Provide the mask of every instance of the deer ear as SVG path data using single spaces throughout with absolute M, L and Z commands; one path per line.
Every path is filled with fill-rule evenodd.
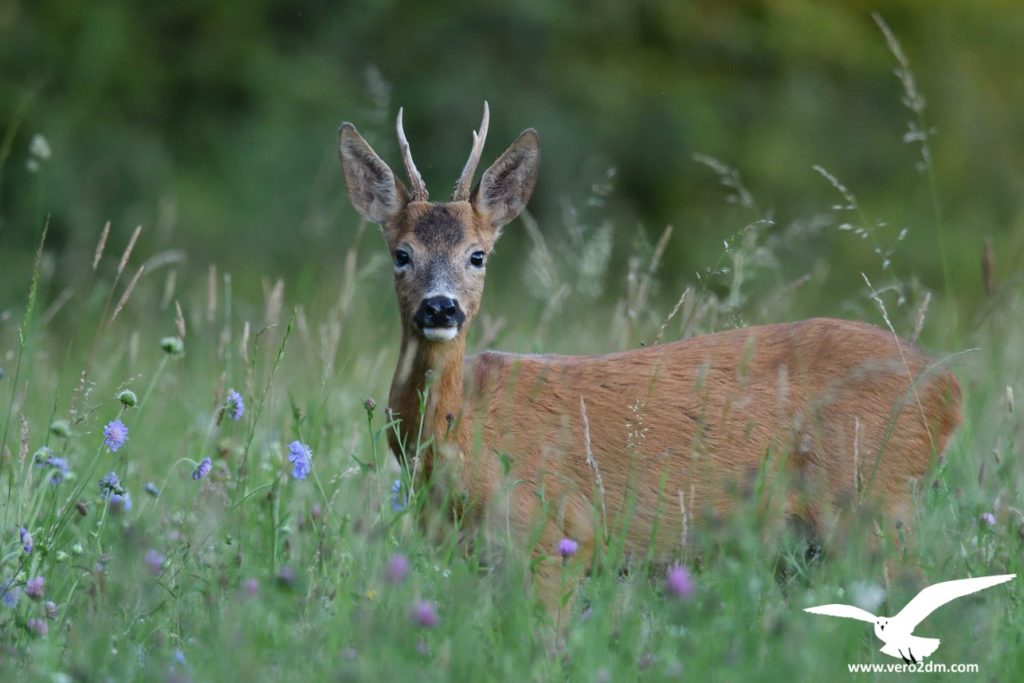
M 492 227 L 496 229 L 516 218 L 526 206 L 536 183 L 539 161 L 539 137 L 534 129 L 524 130 L 507 150 L 484 173 L 473 198 L 473 205 L 477 211 L 489 217 Z
M 344 177 L 352 203 L 360 215 L 374 223 L 385 224 L 400 212 L 407 201 L 407 194 L 405 189 L 385 162 L 377 155 L 352 124 L 346 122 L 339 128 L 339 155 Z

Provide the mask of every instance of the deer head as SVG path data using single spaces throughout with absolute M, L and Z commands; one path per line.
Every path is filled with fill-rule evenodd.
M 357 211 L 366 219 L 381 226 L 394 262 L 394 280 L 404 332 L 430 344 L 443 344 L 462 336 L 480 307 L 487 261 L 502 226 L 517 217 L 527 203 L 535 185 L 539 158 L 539 140 L 535 130 L 526 129 L 484 174 L 475 190 L 470 190 L 488 132 L 489 110 L 485 102 L 481 128 L 473 134 L 473 147 L 449 202 L 430 202 L 425 184 L 414 163 L 403 128 L 402 109 L 398 113 L 396 129 L 410 188 L 402 183 L 349 122 L 339 129 L 339 155 L 350 198 Z

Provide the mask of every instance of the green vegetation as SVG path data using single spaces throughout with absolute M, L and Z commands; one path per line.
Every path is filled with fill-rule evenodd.
M 57 1 L 0 7 L 0 357 L 0 680 L 694 680 L 827 679 L 843 676 L 848 662 L 888 662 L 867 625 L 807 616 L 801 608 L 826 602 L 855 602 L 894 613 L 925 583 L 980 574 L 1024 573 L 1020 400 L 1024 402 L 1024 302 L 1019 203 L 1022 86 L 1015 73 L 1024 18 L 1013 3 L 908 3 L 889 18 L 904 48 L 883 34 L 859 3 L 640 3 L 628 10 L 607 2 L 579 14 L 558 3 L 415 5 L 250 2 L 244 5 L 183 2 L 166 9 L 112 1 L 90 5 Z M 823 315 L 870 320 L 920 342 L 956 372 L 965 390 L 965 421 L 943 459 L 919 489 L 918 520 L 899 575 L 885 576 L 895 547 L 872 549 L 873 518 L 815 559 L 798 535 L 759 528 L 756 500 L 742 500 L 736 517 L 694 527 L 695 546 L 679 557 L 695 582 L 692 596 L 672 593 L 663 568 L 636 561 L 620 576 L 615 539 L 582 588 L 560 646 L 546 617 L 524 593 L 526 558 L 464 550 L 453 533 L 428 538 L 415 521 L 425 501 L 391 491 L 399 472 L 387 449 L 384 405 L 399 341 L 389 262 L 375 227 L 359 224 L 340 183 L 333 137 L 340 118 L 351 119 L 397 167 L 390 123 L 400 99 L 417 161 L 437 197 L 457 175 L 485 96 L 494 112 L 486 162 L 523 126 L 539 128 L 545 157 L 533 213 L 508 227 L 493 260 L 482 313 L 470 335 L 472 349 L 595 353 L 684 338 L 734 326 Z M 988 680 L 1012 680 L 1024 667 L 1024 594 L 1018 581 L 941 608 L 917 632 L 943 639 L 933 661 L 975 663 Z M 310 476 L 297 480 L 289 455 L 296 440 L 312 448 Z

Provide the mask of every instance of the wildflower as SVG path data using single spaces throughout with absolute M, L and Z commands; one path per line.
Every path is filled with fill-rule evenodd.
M 41 134 L 33 134 L 29 147 L 29 151 L 30 155 L 41 160 L 46 160 L 50 159 L 52 155 L 52 151 L 46 138 Z
M 28 580 L 24 591 L 26 596 L 35 601 L 37 601 L 42 598 L 45 592 L 45 579 L 41 576 L 37 576 Z
M 59 611 L 58 607 L 56 603 L 52 601 L 46 601 L 44 604 L 44 614 L 46 618 L 52 620 L 57 618 Z
M 563 538 L 559 543 L 558 550 L 563 559 L 567 559 L 575 555 L 578 550 L 578 542 L 568 538 Z
M 385 571 L 385 577 L 388 582 L 392 584 L 399 584 L 406 578 L 409 572 L 409 562 L 405 555 L 400 553 L 395 553 L 390 556 Z
M 368 414 L 372 416 L 376 406 L 376 404 L 373 398 L 368 397 L 364 400 L 363 404 L 364 408 Z
M 161 339 L 160 346 L 163 351 L 169 355 L 174 356 L 181 356 L 184 352 L 184 345 L 182 339 L 171 336 Z
M 17 604 L 20 597 L 21 589 L 15 583 L 14 579 L 8 579 L 0 585 L 0 600 L 7 608 L 14 608 Z
M 304 480 L 309 474 L 311 470 L 311 464 L 312 450 L 305 444 L 296 440 L 289 445 L 289 454 L 288 458 L 289 462 L 293 463 L 292 476 L 298 480 Z
M 125 490 L 121 484 L 118 477 L 115 472 L 110 472 L 99 481 L 101 497 L 105 499 L 109 498 L 113 494 L 124 494 Z
M 980 521 L 986 525 L 990 527 L 995 526 L 997 520 L 994 514 L 990 512 L 985 512 L 980 515 Z
M 396 479 L 391 486 L 391 492 L 390 503 L 392 510 L 397 512 L 403 510 L 407 505 L 408 501 L 407 497 L 402 497 L 401 492 L 402 487 L 400 479 Z
M 283 586 L 292 586 L 296 580 L 296 572 L 291 566 L 285 565 L 279 569 L 276 578 L 278 583 Z
M 125 389 L 117 393 L 117 399 L 124 405 L 128 407 L 132 407 L 137 405 L 138 401 L 136 394 L 132 391 L 128 389 Z
M 666 587 L 669 593 L 680 598 L 691 598 L 695 590 L 695 584 L 688 570 L 679 564 L 676 564 L 668 569 L 666 577 Z
M 193 480 L 200 480 L 207 476 L 210 471 L 213 463 L 209 457 L 205 457 L 197 465 L 192 474 Z
M 26 625 L 29 631 L 35 635 L 41 637 L 45 637 L 48 632 L 48 625 L 44 619 L 32 618 L 28 620 Z
M 154 549 L 148 549 L 144 555 L 143 560 L 150 572 L 154 575 L 159 575 L 162 571 L 163 565 L 165 561 L 164 555 Z
M 258 579 L 254 578 L 248 578 L 242 582 L 241 586 L 246 595 L 253 597 L 257 596 L 259 594 L 260 586 Z
M 23 549 L 26 554 L 30 554 L 34 546 L 33 538 L 29 531 L 24 527 L 20 527 L 19 534 Z
M 112 452 L 117 452 L 125 443 L 128 437 L 128 429 L 120 419 L 115 419 L 106 425 L 104 429 L 104 445 Z
M 244 416 L 245 410 L 245 405 L 244 400 L 241 394 L 232 388 L 228 393 L 225 405 L 229 418 L 235 421 L 239 420 Z
M 431 601 L 416 601 L 413 605 L 410 611 L 410 619 L 419 626 L 426 628 L 433 628 L 437 626 L 439 622 L 439 618 L 436 607 Z
M 159 496 L 160 492 L 159 488 L 151 481 L 147 481 L 144 487 L 145 492 L 150 495 L 154 497 Z
M 122 494 L 112 494 L 110 497 L 110 501 L 109 510 L 114 514 L 126 513 L 131 511 L 132 507 L 132 502 L 129 494 L 126 492 Z
M 44 446 L 37 450 L 34 456 L 36 466 L 42 468 L 46 467 L 55 470 L 51 475 L 50 479 L 50 483 L 54 485 L 58 484 L 64 480 L 68 474 L 69 468 L 67 460 L 53 455 L 52 450 L 48 447 Z

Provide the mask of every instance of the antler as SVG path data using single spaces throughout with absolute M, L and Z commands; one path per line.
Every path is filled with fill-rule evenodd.
M 428 201 L 428 192 L 422 177 L 416 167 L 411 155 L 410 147 L 403 128 L 403 109 L 399 108 L 396 125 L 397 135 L 400 149 L 403 161 L 411 186 L 412 201 Z
M 470 155 L 456 184 L 452 196 L 452 201 L 464 201 L 469 199 L 473 178 L 481 157 L 487 134 L 489 121 L 489 106 L 485 100 L 482 120 L 479 131 L 473 131 L 473 144 Z

